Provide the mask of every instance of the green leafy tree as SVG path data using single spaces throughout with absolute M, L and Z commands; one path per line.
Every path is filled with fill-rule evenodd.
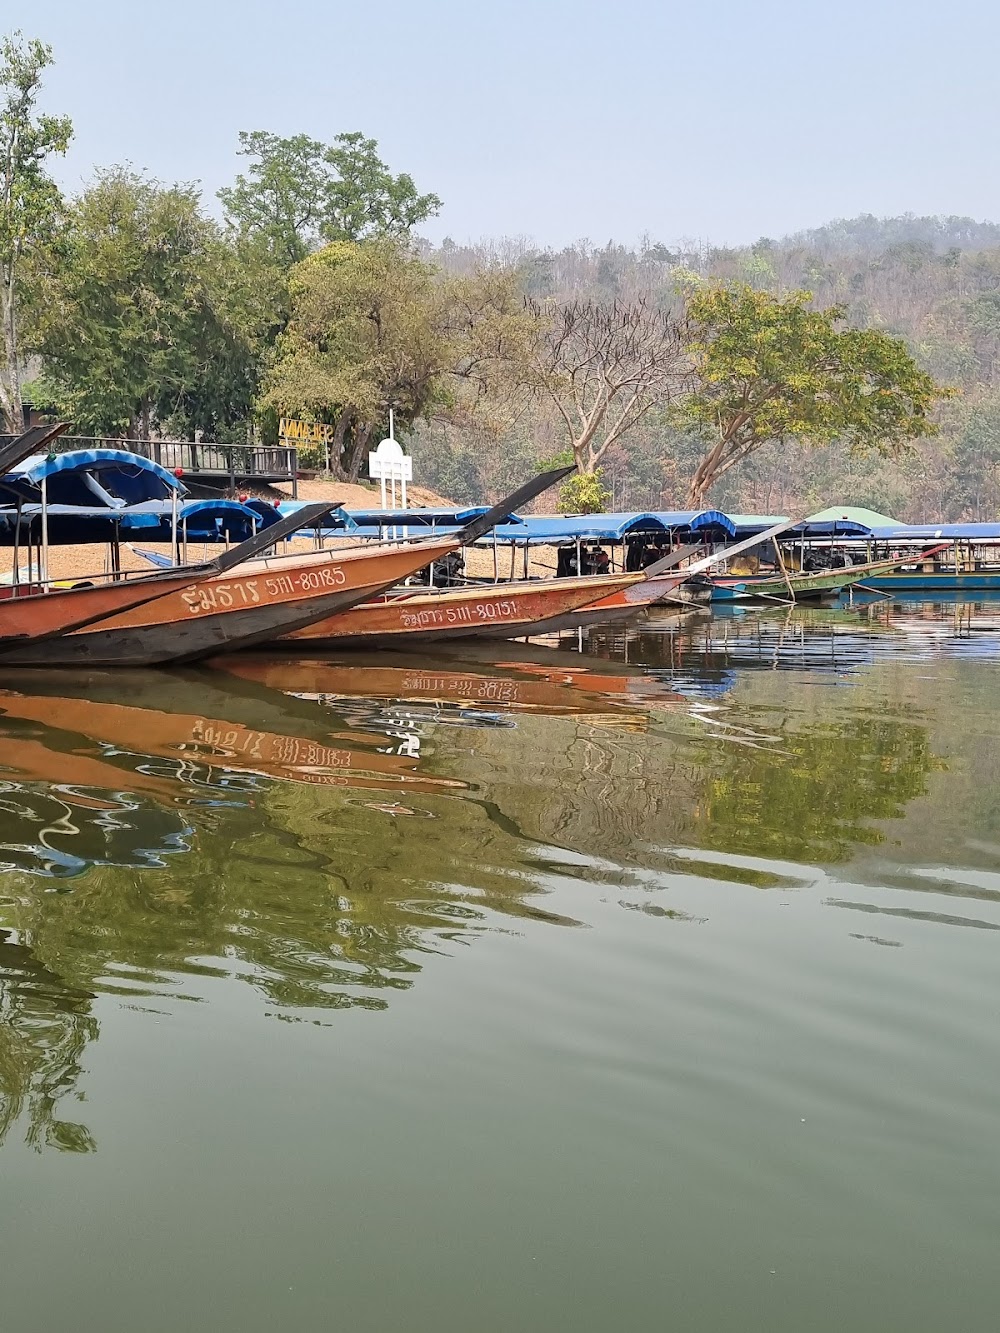
M 600 513 L 605 511 L 611 499 L 611 493 L 604 483 L 604 470 L 599 468 L 592 472 L 576 474 L 567 479 L 560 489 L 559 499 L 557 507 L 559 513 L 578 514 L 587 514 Z
M 192 424 L 211 429 L 220 420 L 247 414 L 256 383 L 252 353 L 243 330 L 226 309 L 225 286 L 233 265 L 216 227 L 200 212 L 198 192 L 184 185 L 167 188 L 123 168 L 105 171 L 70 208 L 49 262 L 36 336 L 49 379 L 62 389 L 64 407 L 81 429 L 148 439 L 152 420 L 183 410 Z
M 240 153 L 252 159 L 247 173 L 237 177 L 233 186 L 218 191 L 229 222 L 240 235 L 257 239 L 277 263 L 288 269 L 322 244 L 342 239 L 357 242 L 378 237 L 404 237 L 416 225 L 437 213 L 442 203 L 435 194 L 420 194 L 409 174 L 393 175 L 378 155 L 378 143 L 357 132 L 341 134 L 328 146 L 303 134 L 285 138 L 263 131 L 240 133 Z
M 382 239 L 359 244 L 340 240 L 304 260 L 290 276 L 291 320 L 278 345 L 277 358 L 266 383 L 263 405 L 289 416 L 300 416 L 335 425 L 329 460 L 332 471 L 342 480 L 356 480 L 370 447 L 374 447 L 392 409 L 402 431 L 443 399 L 443 379 L 453 358 L 442 297 L 430 268 L 394 240 Z
M 19 32 L 0 40 L 0 321 L 3 331 L 3 352 L 0 358 L 0 416 L 7 431 L 20 431 L 22 422 L 21 365 L 18 309 L 22 270 L 34 247 L 46 236 L 58 210 L 61 196 L 43 166 L 50 155 L 65 152 L 72 134 L 70 119 L 37 113 L 36 106 L 43 71 L 52 61 L 51 49 L 37 40 L 24 41 Z
M 337 241 L 305 259 L 290 274 L 291 319 L 280 340 L 260 404 L 263 410 L 325 422 L 335 427 L 329 457 L 331 469 L 342 480 L 357 479 L 368 450 L 387 427 L 390 409 L 401 432 L 409 431 L 419 420 L 441 415 L 469 426 L 508 412 L 509 366 L 518 362 L 532 323 L 517 295 L 515 275 L 492 272 L 445 280 L 399 239 L 383 237 L 361 242 Z
M 700 506 L 712 484 L 768 443 L 794 441 L 818 446 L 840 441 L 853 455 L 876 453 L 888 458 L 899 457 L 914 440 L 936 433 L 931 409 L 949 394 L 916 365 L 903 340 L 874 329 L 839 328 L 846 312 L 843 306 L 812 310 L 810 292 L 795 292 L 785 298 L 754 289 L 742 282 L 694 288 L 687 303 L 689 349 L 696 375 L 696 388 L 681 403 L 677 420 L 700 431 L 707 447 L 691 478 L 688 501 Z

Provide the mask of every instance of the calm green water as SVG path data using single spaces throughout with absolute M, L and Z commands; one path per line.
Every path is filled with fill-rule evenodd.
M 740 614 L 590 638 L 586 651 L 510 646 L 497 657 L 363 658 L 363 665 L 246 663 L 231 671 L 93 677 L 4 676 L 0 701 L 0 1221 L 4 1333 L 310 1329 L 527 1330 L 991 1330 L 996 1328 L 1000 1223 L 1000 606 L 902 606 L 885 611 Z

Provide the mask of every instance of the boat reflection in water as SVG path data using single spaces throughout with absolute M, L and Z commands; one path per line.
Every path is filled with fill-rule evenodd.
M 308 661 L 292 661 L 247 655 L 219 660 L 217 665 L 229 675 L 303 698 L 342 703 L 349 708 L 361 701 L 435 706 L 460 709 L 467 720 L 534 712 L 554 717 L 573 717 L 636 729 L 646 726 L 650 709 L 684 706 L 685 699 L 639 668 L 539 647 L 498 643 L 487 646 L 463 645 L 452 659 L 438 652 L 433 658 L 393 652 Z
M 98 1036 L 91 996 L 137 1009 L 211 998 L 222 980 L 241 983 L 281 1020 L 324 1023 L 345 1007 L 378 1010 L 415 982 L 429 956 L 530 921 L 562 926 L 587 921 L 593 899 L 678 922 L 703 920 L 716 883 L 787 890 L 815 882 L 815 865 L 842 863 L 885 838 L 878 821 L 901 819 L 935 764 L 928 732 L 918 713 L 880 704 L 868 710 L 823 707 L 807 683 L 751 671 L 731 697 L 705 698 L 715 677 L 735 664 L 719 643 L 709 647 L 700 673 L 692 628 L 643 647 L 643 666 L 613 659 L 620 641 L 595 637 L 592 655 L 513 644 L 429 659 L 395 654 L 302 664 L 250 656 L 197 672 L 7 673 L 0 696 L 0 857 L 7 871 L 0 907 L 0 1001 L 15 1018 L 0 1033 L 0 1136 L 16 1121 L 34 1143 L 86 1149 L 90 1135 L 57 1105 L 74 1090 L 84 1045 Z

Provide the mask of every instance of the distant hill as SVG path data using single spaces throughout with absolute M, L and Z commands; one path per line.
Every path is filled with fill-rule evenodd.
M 1000 247 L 1000 224 L 958 216 L 919 216 L 908 214 L 890 218 L 878 218 L 869 213 L 848 219 L 838 219 L 818 228 L 787 235 L 776 243 L 781 249 L 809 249 L 825 256 L 873 256 L 904 246 L 922 247 L 935 254 L 943 254 L 950 250 L 968 251 Z
M 766 449 L 720 484 L 711 501 L 739 512 L 777 513 L 820 508 L 830 503 L 862 505 L 907 519 L 1000 518 L 1000 224 L 962 217 L 860 216 L 773 240 L 765 238 L 750 246 L 725 248 L 647 239 L 639 246 L 577 244 L 558 250 L 536 248 L 522 238 L 428 248 L 429 257 L 453 272 L 499 261 L 518 269 L 526 294 L 544 298 L 632 299 L 641 294 L 664 306 L 675 305 L 681 271 L 747 282 L 762 290 L 809 289 L 819 305 L 842 304 L 852 325 L 881 328 L 906 339 L 920 365 L 959 393 L 942 411 L 940 435 L 900 464 L 854 459 L 837 449 Z M 502 436 L 479 436 L 434 425 L 416 434 L 414 448 L 420 481 L 460 500 L 493 490 L 565 446 L 557 422 L 540 407 Z M 623 443 L 606 467 L 618 508 L 674 507 L 682 500 L 695 455 L 691 442 L 673 434 L 663 420 L 651 415 Z

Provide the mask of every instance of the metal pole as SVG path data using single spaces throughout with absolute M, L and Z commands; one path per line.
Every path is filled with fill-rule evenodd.
M 21 523 L 22 517 L 22 499 L 18 497 L 16 513 L 16 524 L 13 547 L 13 581 L 15 587 L 19 586 L 20 580 L 20 572 L 19 568 L 20 550 Z
M 47 477 L 43 476 L 41 483 L 42 520 L 42 541 L 40 565 L 40 573 L 42 584 L 47 583 L 48 577 L 48 549 L 49 545 L 47 499 Z
M 175 485 L 172 489 L 171 536 L 172 560 L 175 566 L 179 564 L 178 535 L 178 490 Z

